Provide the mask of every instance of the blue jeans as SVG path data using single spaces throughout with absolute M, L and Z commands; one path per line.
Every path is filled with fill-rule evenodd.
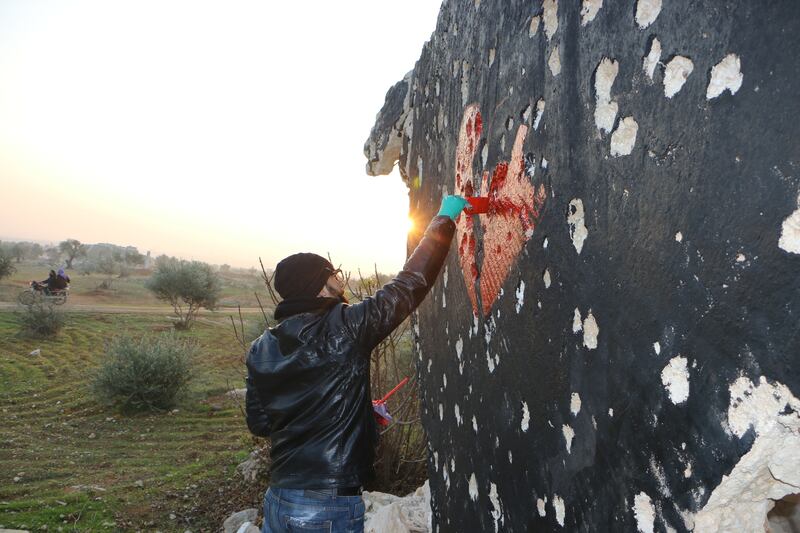
M 264 500 L 264 521 L 261 533 L 308 532 L 352 533 L 363 533 L 365 505 L 361 496 L 335 496 L 325 490 L 268 488 Z

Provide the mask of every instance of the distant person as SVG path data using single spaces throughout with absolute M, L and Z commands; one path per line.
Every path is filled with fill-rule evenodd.
M 263 533 L 295 531 L 363 532 L 365 507 L 361 496 L 363 485 L 374 477 L 374 459 L 378 436 L 370 393 L 370 356 L 373 349 L 408 317 L 429 292 L 445 261 L 455 229 L 454 221 L 467 203 L 459 196 L 448 196 L 443 199 L 439 213 L 431 222 L 419 244 L 395 278 L 369 298 L 349 306 L 344 294 L 345 284 L 341 271 L 324 258 L 312 253 L 293 254 L 279 262 L 275 270 L 274 287 L 283 299 L 275 309 L 275 318 L 281 322 L 253 342 L 247 357 L 246 419 L 250 431 L 257 436 L 271 437 L 271 483 L 265 495 Z
M 46 294 L 52 294 L 55 292 L 68 288 L 70 281 L 70 279 L 62 267 L 57 273 L 55 270 L 50 270 L 48 278 L 40 282 L 34 281 L 34 288 L 41 290 Z
M 69 287 L 71 281 L 69 276 L 65 272 L 64 268 L 60 268 L 57 273 L 55 288 L 57 290 L 63 290 Z

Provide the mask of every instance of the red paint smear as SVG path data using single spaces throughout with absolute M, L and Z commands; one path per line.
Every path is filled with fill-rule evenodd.
M 465 197 L 474 196 L 473 173 L 472 167 L 477 144 L 475 138 L 480 136 L 482 125 L 477 105 L 473 104 L 465 108 L 460 128 L 456 156 L 456 167 L 458 171 L 455 189 L 455 193 Z M 478 269 L 475 259 L 474 249 L 475 245 L 474 226 L 474 216 L 460 215 L 456 221 L 457 239 L 459 243 L 459 262 L 463 273 L 468 294 L 473 310 L 477 309 L 477 298 L 476 281 L 478 277 Z
M 458 217 L 457 230 L 459 246 L 459 260 L 473 311 L 477 316 L 478 308 L 476 285 L 479 281 L 483 315 L 488 315 L 511 269 L 539 220 L 547 195 L 543 183 L 535 188 L 524 173 L 524 161 L 522 147 L 529 129 L 523 125 L 518 128 L 517 133 L 509 162 L 499 162 L 494 169 L 489 183 L 489 171 L 484 171 L 480 190 L 489 197 L 489 212 L 480 218 L 484 231 L 483 235 L 485 256 L 479 270 L 475 257 L 476 241 L 474 230 L 474 217 L 465 215 Z M 482 118 L 476 104 L 465 107 L 456 155 L 456 192 L 468 198 L 474 195 L 472 169 L 478 139 L 482 132 Z

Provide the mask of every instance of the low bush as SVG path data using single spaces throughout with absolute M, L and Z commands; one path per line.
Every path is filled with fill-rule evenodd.
M 24 306 L 22 311 L 18 314 L 21 331 L 24 335 L 41 338 L 55 337 L 65 325 L 64 313 L 50 303 L 44 302 L 36 302 L 30 305 Z
M 192 376 L 192 361 L 195 351 L 195 345 L 180 339 L 174 334 L 169 333 L 156 336 L 148 336 L 137 338 L 125 335 L 114 338 L 107 347 L 104 359 L 93 380 L 92 387 L 94 393 L 102 403 L 118 406 L 124 411 L 165 410 L 172 408 L 185 391 Z

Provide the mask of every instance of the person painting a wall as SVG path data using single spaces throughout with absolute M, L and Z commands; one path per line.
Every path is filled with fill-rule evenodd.
M 400 273 L 373 296 L 350 306 L 344 295 L 345 282 L 340 272 L 326 259 L 316 254 L 300 253 L 284 258 L 275 268 L 274 286 L 283 299 L 275 309 L 275 318 L 281 322 L 253 342 L 247 357 L 246 415 L 249 431 L 258 436 L 271 438 L 271 482 L 265 495 L 263 533 L 313 530 L 363 532 L 365 507 L 361 495 L 362 486 L 374 476 L 373 464 L 378 437 L 370 394 L 370 355 L 374 347 L 404 321 L 428 294 L 445 261 L 455 229 L 454 221 L 468 204 L 461 196 L 447 196 Z

